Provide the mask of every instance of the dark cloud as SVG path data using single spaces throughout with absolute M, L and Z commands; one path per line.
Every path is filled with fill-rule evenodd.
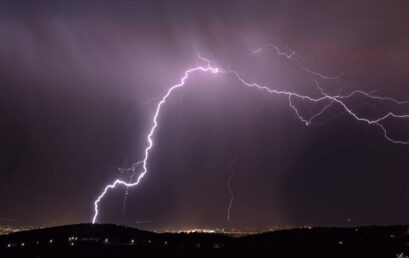
M 0 155 L 0 219 L 16 218 L 20 225 L 49 223 L 53 225 L 91 220 L 93 210 L 92 203 L 105 184 L 120 175 L 117 168 L 128 166 L 141 157 L 155 101 L 145 102 L 161 95 L 171 85 L 178 81 L 183 71 L 197 63 L 196 52 L 241 72 L 250 79 L 280 88 L 314 95 L 312 81 L 292 64 L 268 51 L 263 56 L 249 57 L 243 50 L 260 46 L 270 42 L 297 50 L 308 66 L 326 74 L 347 73 L 348 89 L 359 88 L 374 90 L 399 98 L 409 97 L 407 71 L 409 63 L 407 1 L 240 1 L 29 1 L 3 1 L 0 8 L 0 81 L 3 89 L 0 99 L 1 120 Z M 408 223 L 406 182 L 409 165 L 405 158 L 407 147 L 393 145 L 384 139 L 381 131 L 341 116 L 321 126 L 305 127 L 297 120 L 286 99 L 243 88 L 231 77 L 216 78 L 198 75 L 170 100 L 160 118 L 161 122 L 150 162 L 150 172 L 139 187 L 129 191 L 126 213 L 122 213 L 123 188 L 117 190 L 103 200 L 101 220 L 151 228 L 173 228 L 191 226 L 226 226 L 226 211 L 229 196 L 226 187 L 230 162 L 237 157 L 236 173 L 232 183 L 235 196 L 230 227 L 265 227 L 309 224 L 318 225 L 383 224 Z M 404 135 L 402 127 L 396 124 L 394 133 Z M 337 90 L 340 85 L 332 83 L 327 88 Z M 133 222 L 149 220 L 144 225 Z

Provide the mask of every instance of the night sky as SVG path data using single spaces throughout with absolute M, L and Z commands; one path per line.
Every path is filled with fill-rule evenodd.
M 128 178 L 129 174 L 120 172 L 117 168 L 124 168 L 141 159 L 157 102 L 167 89 L 179 81 L 185 70 L 199 64 L 197 53 L 214 61 L 219 66 L 234 69 L 249 81 L 265 84 L 272 88 L 316 96 L 317 92 L 310 75 L 271 49 L 253 56 L 248 50 L 272 43 L 284 50 L 294 49 L 309 68 L 327 75 L 345 73 L 341 81 L 323 80 L 321 86 L 333 94 L 360 89 L 400 100 L 409 99 L 409 1 L 400 1 L 184 1 L 0 1 L 0 226 L 54 225 L 90 222 L 93 215 L 93 202 L 107 184 L 118 178 Z M 243 87 L 233 76 L 198 73 L 189 78 L 187 86 L 176 92 L 164 107 L 148 164 L 149 172 L 138 186 L 129 190 L 125 209 L 123 203 L 126 188 L 119 187 L 108 194 L 101 203 L 98 222 L 124 224 L 148 229 L 215 228 L 264 229 L 302 225 L 325 226 L 381 225 L 409 223 L 409 145 L 394 144 L 386 140 L 381 129 L 356 121 L 335 106 L 313 125 L 304 126 L 290 107 L 287 98 Z M 360 114 L 370 117 L 389 110 L 409 113 L 409 105 L 394 106 L 357 96 L 349 102 Z M 387 122 L 388 130 L 395 138 L 409 140 L 409 119 Z M 226 186 L 230 173 L 229 165 L 236 159 L 231 185 L 234 195 L 230 222 L 226 218 L 230 195 Z M 307 103 L 297 102 L 298 107 L 306 114 L 315 108 Z

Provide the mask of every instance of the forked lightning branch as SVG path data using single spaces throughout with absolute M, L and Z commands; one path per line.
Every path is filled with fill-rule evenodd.
M 116 178 L 111 184 L 107 184 L 94 202 L 94 215 L 92 219 L 92 223 L 96 223 L 99 215 L 99 206 L 104 197 L 109 191 L 119 186 L 131 188 L 137 186 L 149 171 L 149 160 L 151 151 L 154 146 L 160 148 L 160 143 L 155 142 L 154 137 L 159 124 L 162 109 L 166 107 L 167 100 L 180 88 L 189 86 L 189 79 L 196 74 L 201 73 L 207 74 L 210 76 L 229 76 L 230 79 L 237 81 L 240 86 L 253 88 L 255 90 L 262 91 L 287 98 L 289 106 L 294 112 L 300 121 L 307 125 L 311 124 L 315 120 L 332 107 L 336 105 L 342 108 L 344 112 L 358 122 L 365 123 L 374 127 L 380 128 L 386 140 L 394 144 L 409 144 L 409 140 L 395 138 L 387 129 L 384 123 L 387 119 L 394 119 L 396 120 L 409 119 L 409 113 L 397 113 L 390 111 L 385 111 L 384 114 L 374 118 L 370 118 L 360 115 L 351 107 L 347 104 L 347 100 L 355 96 L 360 95 L 367 99 L 385 102 L 389 102 L 395 105 L 402 105 L 409 104 L 409 100 L 398 100 L 392 97 L 375 95 L 364 91 L 359 90 L 353 91 L 346 95 L 332 95 L 326 92 L 320 85 L 319 80 L 339 80 L 341 76 L 327 76 L 314 71 L 305 66 L 301 60 L 294 51 L 289 50 L 289 53 L 284 52 L 276 46 L 272 44 L 267 44 L 261 48 L 248 50 L 253 54 L 259 54 L 269 49 L 274 51 L 278 55 L 289 61 L 296 63 L 300 69 L 311 76 L 311 79 L 315 84 L 320 95 L 316 97 L 300 94 L 296 92 L 276 90 L 270 86 L 247 81 L 236 71 L 219 67 L 209 60 L 198 56 L 203 65 L 194 67 L 184 71 L 183 75 L 178 82 L 169 88 L 159 101 L 156 106 L 155 112 L 152 118 L 150 130 L 146 136 L 146 142 L 143 159 L 133 164 L 128 170 L 132 172 L 136 176 L 131 177 L 131 181 L 127 182 Z M 323 103 L 323 107 L 315 113 L 306 118 L 293 102 L 297 99 L 312 103 Z

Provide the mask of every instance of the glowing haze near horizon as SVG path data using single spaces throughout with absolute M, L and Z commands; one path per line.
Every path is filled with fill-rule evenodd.
M 404 12 L 407 2 L 345 1 L 341 3 L 284 1 L 198 1 L 193 4 L 188 1 L 91 1 L 84 4 L 56 1 L 16 3 L 5 1 L 0 7 L 0 65 L 2 126 L 1 131 L 0 225 L 55 225 L 88 221 L 93 214 L 92 203 L 105 185 L 117 177 L 129 181 L 130 171 L 117 169 L 129 167 L 141 158 L 157 103 L 170 86 L 177 84 L 187 69 L 201 65 L 196 52 L 216 62 L 217 66 L 236 71 L 246 80 L 280 91 L 289 91 L 317 98 L 320 94 L 308 73 L 273 50 L 266 50 L 256 55 L 248 51 L 272 42 L 284 51 L 295 50 L 308 68 L 326 75 L 344 74 L 341 81 L 323 80 L 319 85 L 330 94 L 348 94 L 357 89 L 400 100 L 409 99 L 407 71 L 409 60 L 408 16 Z M 233 76 L 198 73 L 189 77 L 188 85 L 174 93 L 162 111 L 149 161 L 149 172 L 137 187 L 128 189 L 124 206 L 125 188 L 119 187 L 104 197 L 97 222 L 111 222 L 150 229 L 205 228 L 219 227 L 264 229 L 294 225 L 346 226 L 351 225 L 408 223 L 407 192 L 409 165 L 406 155 L 409 147 L 387 141 L 380 128 L 357 122 L 335 105 L 307 128 L 288 105 L 288 98 L 244 87 Z M 408 113 L 409 105 L 396 105 L 356 96 L 347 102 L 358 114 L 373 119 L 387 112 Z M 393 138 L 408 140 L 408 120 L 389 120 L 385 123 Z M 323 107 L 294 99 L 294 103 L 306 118 Z M 226 218 L 231 196 L 234 192 L 234 201 Z M 236 159 L 233 179 L 230 165 Z

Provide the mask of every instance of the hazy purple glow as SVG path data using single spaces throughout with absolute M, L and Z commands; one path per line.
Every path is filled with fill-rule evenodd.
M 344 72 L 341 83 L 331 80 L 319 82 L 327 95 L 347 95 L 357 90 L 401 100 L 409 98 L 407 70 L 409 66 L 407 17 L 404 13 L 406 2 L 382 3 L 347 1 L 339 2 L 241 1 L 195 1 L 194 5 L 186 1 L 101 1 L 84 4 L 62 1 L 44 3 L 4 1 L 0 4 L 0 76 L 3 87 L 0 104 L 2 112 L 0 194 L 0 223 L 20 225 L 61 224 L 89 221 L 93 214 L 90 205 L 105 184 L 115 178 L 129 180 L 130 173 L 117 169 L 129 167 L 142 156 L 156 103 L 170 86 L 178 82 L 186 69 L 200 65 L 196 52 L 216 62 L 218 66 L 237 71 L 247 82 L 255 82 L 282 91 L 290 91 L 316 98 L 322 95 L 309 75 L 296 64 L 271 51 L 254 55 L 248 51 L 272 42 L 283 50 L 295 49 L 307 67 L 332 77 Z M 213 227 L 226 225 L 226 206 L 230 199 L 226 186 L 231 160 L 238 158 L 234 182 L 234 209 L 228 226 L 266 228 L 274 226 L 303 225 L 395 224 L 407 222 L 407 147 L 393 144 L 386 140 L 381 129 L 352 120 L 335 101 L 326 109 L 327 102 L 312 106 L 296 98 L 290 100 L 305 120 L 325 109 L 307 128 L 288 105 L 290 99 L 244 88 L 231 76 L 196 74 L 187 87 L 179 90 L 167 104 L 155 136 L 160 147 L 152 149 L 149 174 L 137 188 L 129 189 L 126 212 L 122 214 L 123 189 L 114 190 L 103 202 L 100 221 L 119 223 L 148 228 Z M 345 102 L 360 116 L 373 119 L 387 115 L 388 111 L 404 115 L 409 106 L 375 100 L 357 94 Z M 407 121 L 387 119 L 385 125 L 393 139 L 407 139 Z

